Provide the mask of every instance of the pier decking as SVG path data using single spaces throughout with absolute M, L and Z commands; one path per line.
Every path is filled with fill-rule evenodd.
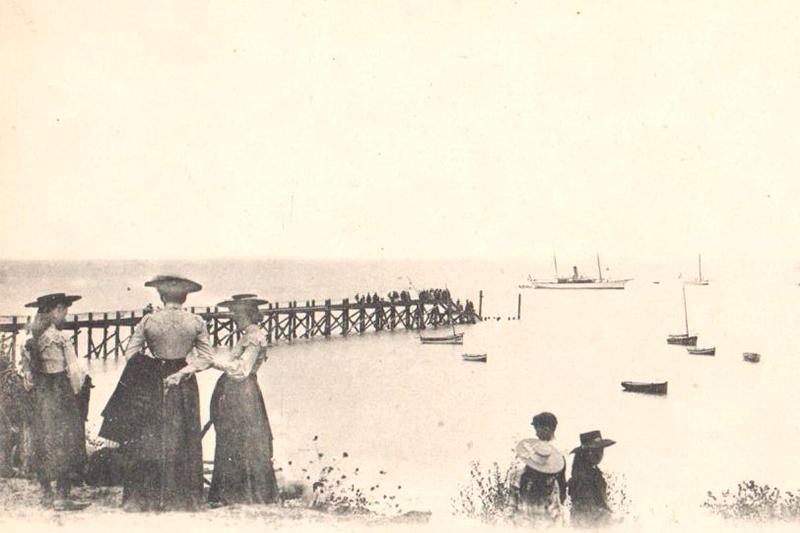
M 458 305 L 451 300 L 436 299 L 355 303 L 346 299 L 337 304 L 328 299 L 319 305 L 314 299 L 299 306 L 296 301 L 281 306 L 277 302 L 262 309 L 265 317 L 260 326 L 265 330 L 269 342 L 341 335 L 362 334 L 367 332 L 399 329 L 419 330 L 451 324 L 473 324 L 481 319 L 481 305 L 476 312 L 473 308 Z M 145 311 L 130 311 L 98 312 L 69 315 L 62 329 L 72 332 L 71 338 L 76 351 L 81 356 L 91 359 L 117 358 L 124 355 L 128 339 Z M 213 346 L 232 346 L 239 337 L 230 312 L 214 307 L 189 307 L 188 310 L 201 316 L 206 320 L 210 338 Z M 15 360 L 30 316 L 0 316 L 0 354 Z

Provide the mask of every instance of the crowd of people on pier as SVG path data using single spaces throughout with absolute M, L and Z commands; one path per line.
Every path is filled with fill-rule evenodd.
M 364 303 L 368 304 L 389 302 L 390 303 L 400 302 L 401 303 L 414 301 L 414 299 L 409 291 L 404 290 L 402 291 L 391 291 L 387 294 L 385 299 L 380 297 L 377 293 L 365 293 L 367 294 L 356 293 L 353 300 L 357 303 Z M 417 299 L 422 302 L 432 302 L 437 301 L 450 302 L 450 293 L 448 289 L 423 289 L 418 292 Z
M 416 297 L 418 301 L 424 303 L 442 302 L 454 304 L 459 311 L 469 311 L 474 312 L 474 305 L 470 300 L 466 300 L 462 307 L 460 300 L 452 301 L 450 292 L 447 288 L 441 289 L 435 288 L 419 290 Z M 387 293 L 386 298 L 382 298 L 376 293 L 365 293 L 367 294 L 356 293 L 354 297 L 354 302 L 361 304 L 394 303 L 398 302 L 403 303 L 409 303 L 415 300 L 409 291 L 404 290 L 402 291 L 391 291 Z
M 572 523 L 583 526 L 601 524 L 609 521 L 612 513 L 607 501 L 607 487 L 605 479 L 598 465 L 602 460 L 605 448 L 614 444 L 613 440 L 603 438 L 599 430 L 580 434 L 580 445 L 569 452 L 573 457 L 570 480 L 566 480 L 566 458 L 552 445 L 557 425 L 557 417 L 549 412 L 543 412 L 534 416 L 531 423 L 537 437 L 521 440 L 516 447 L 516 456 L 507 480 L 511 504 L 506 511 L 518 522 L 529 525 L 566 524 L 565 504 L 568 496 L 571 504 L 569 517 Z
M 382 299 L 378 295 L 377 293 L 368 293 L 364 295 L 360 294 L 361 293 L 356 293 L 354 297 L 354 302 L 361 304 L 374 304 L 381 303 Z

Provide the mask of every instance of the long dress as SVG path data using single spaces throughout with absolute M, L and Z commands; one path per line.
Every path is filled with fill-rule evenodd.
M 104 421 L 99 436 L 120 442 L 125 458 L 123 492 L 123 505 L 130 511 L 193 510 L 202 504 L 203 494 L 202 454 L 198 384 L 194 373 L 210 367 L 212 353 L 205 323 L 201 317 L 181 310 L 179 305 L 167 303 L 163 309 L 144 317 L 137 325 L 126 349 L 129 358 L 120 380 L 103 413 Z M 180 384 L 166 388 L 162 380 L 178 371 L 187 374 Z M 146 354 L 145 347 L 149 348 L 151 355 Z
M 216 434 L 216 443 L 213 474 L 209 494 L 209 501 L 213 503 L 229 504 L 238 503 L 270 503 L 278 498 L 278 489 L 272 462 L 272 434 L 261 390 L 258 384 L 256 374 L 266 357 L 267 341 L 263 331 L 256 325 L 250 325 L 245 331 L 243 336 L 232 350 L 230 362 L 222 361 L 214 365 L 226 372 L 219 378 L 212 395 L 210 411 Z
M 23 347 L 21 360 L 22 372 L 27 382 L 32 384 L 35 413 L 32 421 L 33 451 L 33 465 L 40 483 L 57 481 L 64 487 L 82 480 L 87 457 L 86 451 L 84 417 L 78 395 L 82 392 L 87 375 L 85 369 L 78 360 L 71 342 L 53 324 L 39 336 L 35 347 L 30 340 Z

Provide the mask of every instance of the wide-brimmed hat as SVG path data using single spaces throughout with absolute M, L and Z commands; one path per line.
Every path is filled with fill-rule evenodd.
M 561 453 L 549 443 L 536 439 L 526 439 L 518 443 L 516 450 L 516 455 L 528 466 L 536 471 L 547 474 L 554 474 L 559 472 L 565 468 L 565 460 Z
M 247 293 L 244 293 L 240 294 L 236 294 L 231 296 L 231 299 L 236 300 L 238 300 L 255 298 L 258 296 L 255 294 Z
M 160 292 L 182 293 L 186 294 L 202 290 L 202 285 L 191 280 L 181 277 L 173 275 L 159 275 L 144 284 L 147 287 L 154 287 Z
M 216 307 L 226 307 L 232 311 L 239 309 L 256 309 L 261 305 L 267 304 L 269 301 L 249 296 L 236 298 L 241 295 L 234 295 L 231 299 L 218 303 Z
M 35 308 L 39 309 L 46 308 L 51 308 L 61 304 L 69 306 L 76 301 L 82 298 L 80 295 L 67 295 L 64 293 L 54 293 L 52 294 L 44 295 L 37 298 L 34 302 L 30 302 L 24 305 L 27 308 Z
M 601 449 L 612 445 L 616 443 L 616 441 L 609 439 L 603 439 L 600 431 L 596 430 L 580 434 L 581 445 L 572 450 L 570 453 L 574 453 L 582 449 Z

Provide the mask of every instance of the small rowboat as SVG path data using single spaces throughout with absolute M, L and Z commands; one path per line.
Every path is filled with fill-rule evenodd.
M 687 350 L 689 354 L 696 355 L 715 356 L 715 347 L 705 348 L 688 347 Z
M 743 356 L 744 361 L 754 363 L 756 363 L 760 361 L 760 354 L 752 352 L 745 352 L 744 351 Z
M 667 390 L 668 382 L 652 383 L 643 382 L 623 381 L 621 384 L 624 390 L 628 392 L 635 392 L 649 394 L 657 394 L 662 395 L 667 394 Z
M 487 353 L 479 354 L 475 354 L 464 353 L 461 358 L 466 361 L 479 362 L 487 362 Z
M 425 337 L 420 335 L 420 339 L 423 344 L 452 344 L 459 345 L 463 344 L 463 333 L 454 334 L 442 336 L 437 336 Z
M 696 346 L 697 342 L 697 335 L 677 334 L 674 335 L 668 335 L 667 339 L 667 343 L 669 344 L 687 346 Z

